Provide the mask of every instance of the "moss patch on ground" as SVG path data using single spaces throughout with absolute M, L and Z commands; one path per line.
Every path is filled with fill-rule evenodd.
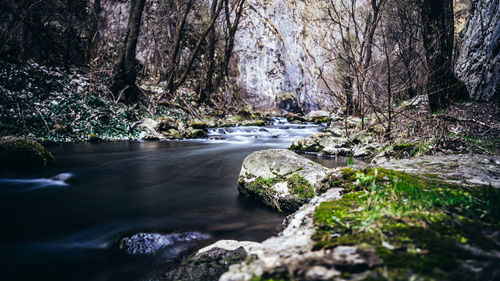
M 363 249 L 376 252 L 383 260 L 384 266 L 375 270 L 381 280 L 405 280 L 412 276 L 427 279 L 448 279 L 459 274 L 467 274 L 462 272 L 459 265 L 463 260 L 483 260 L 484 256 L 477 253 L 500 250 L 498 242 L 484 236 L 485 231 L 500 231 L 500 190 L 489 187 L 466 188 L 459 186 L 422 178 L 402 172 L 373 167 L 359 172 L 346 167 L 341 177 L 331 182 L 331 186 L 341 186 L 345 188 L 345 194 L 341 199 L 329 202 L 323 202 L 317 209 L 314 215 L 314 220 L 317 228 L 313 238 L 315 242 L 314 249 L 331 248 L 341 245 L 356 245 Z

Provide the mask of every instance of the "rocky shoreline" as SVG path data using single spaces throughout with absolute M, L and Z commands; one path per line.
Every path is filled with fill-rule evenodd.
M 484 245 L 477 246 L 478 237 L 472 238 L 469 230 L 465 230 L 464 224 L 457 224 L 454 233 L 461 233 L 448 237 L 445 230 L 440 243 L 452 243 L 449 249 L 460 252 L 449 261 L 455 265 L 458 260 L 474 264 L 480 271 L 464 265 L 441 268 L 441 264 L 424 260 L 449 253 L 434 248 L 422 249 L 414 247 L 428 247 L 418 242 L 419 235 L 404 238 L 405 242 L 397 243 L 397 238 L 405 235 L 403 229 L 388 236 L 380 242 L 372 242 L 357 238 L 352 242 L 338 237 L 349 237 L 356 234 L 346 230 L 342 231 L 327 227 L 328 236 L 324 236 L 325 226 L 319 223 L 321 214 L 317 213 L 329 202 L 343 202 L 342 196 L 357 194 L 364 181 L 369 182 L 364 188 L 368 188 L 380 180 L 387 184 L 394 181 L 399 182 L 407 180 L 423 188 L 440 188 L 436 196 L 445 196 L 446 192 L 440 190 L 448 187 L 453 189 L 453 196 L 460 197 L 461 192 L 470 192 L 469 196 L 482 196 L 478 203 L 485 199 L 484 191 L 488 189 L 487 182 L 494 190 L 498 200 L 500 181 L 500 157 L 472 154 L 470 155 L 443 155 L 433 156 L 433 162 L 427 157 L 385 162 L 382 166 L 393 170 L 387 170 L 378 166 L 340 168 L 332 169 L 314 187 L 319 193 L 287 218 L 282 232 L 260 243 L 240 241 L 222 240 L 200 250 L 196 254 L 184 261 L 178 272 L 196 271 L 201 256 L 212 256 L 228 270 L 221 274 L 216 274 L 202 280 L 365 280 L 369 278 L 376 280 L 407 280 L 414 278 L 421 280 L 446 280 L 451 276 L 462 276 L 466 280 L 481 280 L 500 277 L 500 272 L 494 265 L 500 263 L 500 228 L 497 222 L 486 223 L 486 217 L 498 217 L 498 209 L 485 211 L 481 219 L 477 217 L 463 214 L 467 218 L 467 222 L 485 228 L 475 235 L 486 235 L 494 247 L 481 250 Z M 289 170 L 290 163 L 279 154 L 287 155 L 292 152 L 271 150 L 257 153 L 248 157 L 256 163 L 255 157 L 266 163 L 274 160 L 272 169 L 260 163 L 263 169 L 260 173 L 272 170 Z M 428 206 L 425 214 L 435 214 L 437 220 L 448 220 L 449 210 L 445 207 Z M 405 215 L 401 215 L 399 223 L 415 230 L 420 230 L 419 222 L 406 221 Z M 408 262 L 393 265 L 388 257 L 397 254 Z M 222 258 L 230 253 L 246 254 L 244 258 L 234 260 Z M 344 213 L 359 212 L 350 205 L 345 205 Z M 423 272 L 421 267 L 411 264 L 419 260 L 427 267 Z M 460 165 L 452 165 L 458 158 L 469 159 Z M 249 179 L 249 169 L 243 164 L 242 173 Z M 275 186 L 258 186 L 267 193 Z M 288 196 L 279 190 L 279 182 L 275 182 L 279 196 Z M 262 154 L 269 156 L 273 154 L 278 155 L 273 160 L 267 159 Z M 428 222 L 424 229 L 432 229 L 434 223 Z M 338 223 L 337 228 L 344 223 L 328 220 L 334 226 Z M 267 197 L 255 197 L 267 204 Z M 384 234 L 387 230 L 383 224 L 380 230 Z M 439 162 L 448 169 L 436 167 Z M 372 172 L 378 169 L 379 174 L 374 177 Z M 473 207 L 482 208 L 485 207 L 479 203 Z M 359 210 L 367 207 L 363 205 L 357 205 Z M 432 168 L 420 170 L 427 165 Z M 184 275 L 185 280 L 198 280 L 188 278 Z M 465 186 L 470 188 L 455 190 Z M 456 243 L 457 236 L 462 240 Z M 302 159 L 305 164 L 310 160 Z M 420 178 L 411 174 L 420 174 Z M 367 230 L 357 229 L 362 233 Z M 434 271 L 428 269 L 434 266 Z M 211 263 L 210 259 L 204 263 Z

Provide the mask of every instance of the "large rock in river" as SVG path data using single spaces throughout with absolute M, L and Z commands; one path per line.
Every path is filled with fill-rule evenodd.
M 307 202 L 316 195 L 316 187 L 321 178 L 325 176 L 327 172 L 326 168 L 318 164 L 298 155 L 292 151 L 280 149 L 281 150 L 267 150 L 256 152 L 250 155 L 244 160 L 238 181 L 238 188 L 241 193 L 259 199 L 267 205 L 281 211 L 295 211 L 303 204 Z
M 123 238 L 120 243 L 119 248 L 126 253 L 132 255 L 154 255 L 158 253 L 162 250 L 167 247 L 175 246 L 176 244 L 202 240 L 210 239 L 210 236 L 194 232 L 188 232 L 184 233 L 163 234 L 153 233 L 139 233 L 129 237 Z
M 0 168 L 17 168 L 40 167 L 44 167 L 54 162 L 55 160 L 52 154 L 36 141 L 14 137 L 8 137 L 0 140 Z

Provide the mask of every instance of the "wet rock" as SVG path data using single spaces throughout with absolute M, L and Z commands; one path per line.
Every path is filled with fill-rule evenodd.
M 310 275 L 314 273 L 313 267 L 317 265 L 321 265 L 325 251 L 312 251 L 313 242 L 310 238 L 314 232 L 314 225 L 312 217 L 316 208 L 321 202 L 334 200 L 340 198 L 340 189 L 333 188 L 328 190 L 324 194 L 315 197 L 308 203 L 304 205 L 296 212 L 287 218 L 287 224 L 284 230 L 279 234 L 266 240 L 261 243 L 245 244 L 241 244 L 245 249 L 249 258 L 242 262 L 230 267 L 228 272 L 224 273 L 219 280 L 226 281 L 252 280 L 252 278 L 264 276 L 274 276 L 273 273 L 278 273 L 300 271 L 304 274 L 310 270 L 313 270 Z M 331 266 L 327 266 L 330 273 L 324 273 L 327 275 L 334 273 Z M 233 247 L 240 244 L 232 242 Z M 306 268 L 302 268 L 303 263 L 307 265 Z M 308 262 L 314 260 L 319 262 Z
M 346 155 L 350 154 L 350 143 L 348 139 L 344 137 L 337 137 L 332 134 L 328 132 L 320 132 L 304 138 L 296 140 L 291 144 L 290 149 L 299 151 L 312 152 L 323 152 L 324 154 L 339 155 Z
M 177 139 L 179 140 L 183 138 L 179 131 L 178 131 L 175 129 L 169 129 L 168 132 L 164 133 L 165 137 L 169 139 Z
M 307 122 L 305 121 L 307 120 L 303 117 L 297 114 L 293 113 L 288 113 L 286 116 L 288 122 L 293 123 Z
M 208 127 L 206 122 L 199 120 L 195 120 L 188 123 L 188 125 L 194 129 L 201 129 L 203 130 L 207 128 Z
M 8 137 L 0 140 L 0 168 L 19 168 L 40 167 L 44 167 L 53 163 L 55 159 L 52 154 L 36 141 L 14 137 Z
M 230 250 L 215 247 L 208 250 L 200 251 L 195 255 L 190 257 L 184 261 L 174 270 L 167 273 L 165 277 L 170 280 L 196 281 L 203 280 L 218 280 L 221 275 L 228 270 L 230 265 L 238 263 L 242 261 L 247 257 L 247 253 L 243 247 Z
M 256 152 L 245 158 L 240 173 L 238 181 L 238 189 L 242 194 L 256 198 L 272 208 L 284 211 L 295 211 L 302 205 L 316 195 L 315 187 L 318 182 L 326 173 L 327 169 L 322 166 L 296 154 L 287 150 L 265 150 Z
M 142 139 L 149 140 L 157 140 L 164 139 L 164 136 L 159 132 L 156 130 L 160 127 L 165 128 L 167 127 L 163 127 L 164 125 L 160 126 L 160 123 L 155 120 L 150 118 L 145 118 L 139 126 L 142 130 Z
M 206 130 L 200 129 L 194 129 L 190 127 L 187 131 L 188 131 L 187 136 L 185 137 L 189 138 L 194 139 L 204 138 L 208 138 L 208 134 Z
M 165 132 L 171 129 L 177 129 L 177 127 L 176 120 L 170 117 L 161 117 L 163 118 L 159 118 L 158 121 L 154 121 L 156 122 L 156 126 L 152 127 L 157 131 L 162 132 Z M 149 119 L 148 122 L 151 122 Z M 153 125 L 155 124 L 150 124 Z
M 123 238 L 120 242 L 119 249 L 130 255 L 155 255 L 163 249 L 167 247 L 175 245 L 177 243 L 184 243 L 192 241 L 203 240 L 210 239 L 210 236 L 194 232 L 188 232 L 186 233 L 163 234 L 153 233 L 139 233 L 134 235 L 130 237 Z

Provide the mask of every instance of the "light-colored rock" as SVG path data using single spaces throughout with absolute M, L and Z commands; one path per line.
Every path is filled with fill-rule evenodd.
M 199 255 L 205 252 L 211 251 L 213 249 L 218 248 L 223 249 L 228 251 L 232 251 L 242 247 L 244 248 L 246 252 L 253 252 L 262 247 L 262 244 L 260 243 L 248 241 L 226 240 L 220 240 L 210 245 L 199 250 L 198 249 L 197 255 Z
M 500 5 L 499 1 L 491 0 L 479 0 L 477 1 L 472 1 L 472 16 L 465 30 L 455 70 L 459 79 L 464 82 L 469 92 L 471 98 L 478 100 L 487 101 L 500 98 Z
M 330 117 L 331 117 L 332 114 L 330 112 L 323 110 L 314 110 L 310 112 L 306 115 L 306 118 L 311 120 L 315 118 Z
M 316 265 L 309 269 L 305 275 L 307 281 L 308 280 L 313 280 L 317 281 L 321 280 L 330 280 L 335 277 L 341 276 L 341 272 L 336 270 L 332 268 L 327 268 L 323 266 L 320 266 Z
M 316 194 L 315 187 L 322 177 L 326 175 L 327 169 L 320 165 L 294 153 L 288 150 L 277 149 L 260 151 L 254 153 L 245 158 L 240 173 L 238 181 L 238 188 L 241 193 L 257 198 L 269 206 L 280 210 L 291 211 L 297 210 L 299 206 L 308 201 Z
M 329 62 L 333 55 L 328 49 L 328 44 L 333 40 L 326 22 L 328 1 L 314 0 L 310 1 L 278 0 L 261 1 L 257 0 L 247 0 L 246 8 L 235 39 L 235 54 L 237 54 L 237 82 L 249 96 L 249 100 L 258 108 L 268 109 L 275 104 L 276 97 L 282 93 L 293 93 L 298 96 L 299 103 L 305 112 L 309 109 L 325 108 L 333 105 L 333 99 L 325 85 L 318 77 L 321 72 L 324 77 L 334 77 L 334 64 Z
M 248 256 L 254 256 L 255 258 L 247 260 L 241 263 L 230 266 L 229 271 L 221 276 L 220 281 L 246 281 L 261 276 L 265 273 L 272 273 L 278 270 L 288 270 L 293 271 L 294 268 L 309 268 L 305 273 L 305 278 L 311 278 L 315 276 L 320 279 L 310 279 L 313 280 L 328 280 L 341 274 L 333 267 L 337 264 L 342 265 L 358 265 L 363 263 L 367 266 L 371 266 L 372 261 L 365 260 L 355 247 L 338 247 L 332 251 L 330 250 L 312 251 L 313 242 L 311 237 L 315 230 L 312 217 L 316 208 L 321 202 L 334 200 L 340 198 L 340 189 L 333 188 L 328 190 L 323 194 L 314 198 L 307 204 L 303 206 L 296 212 L 287 218 L 288 223 L 285 229 L 279 234 L 264 241 L 258 245 L 249 245 L 247 252 Z
M 432 155 L 417 157 L 406 159 L 377 162 L 376 165 L 386 168 L 403 171 L 432 179 L 437 179 L 454 184 L 467 185 L 492 185 L 493 187 L 500 188 L 500 164 L 500 156 L 494 156 L 475 154 L 452 154 L 450 155 Z M 484 161 L 486 159 L 489 161 Z
M 142 134 L 141 135 L 142 139 L 165 139 L 165 136 L 159 132 L 157 130 L 159 124 L 160 123 L 155 120 L 150 118 L 145 118 L 139 126 L 142 130 Z
M 290 149 L 299 151 L 314 152 L 321 152 L 326 154 L 337 155 L 350 155 L 350 143 L 348 139 L 344 137 L 335 137 L 332 133 L 328 132 L 320 132 L 304 138 L 293 141 Z

